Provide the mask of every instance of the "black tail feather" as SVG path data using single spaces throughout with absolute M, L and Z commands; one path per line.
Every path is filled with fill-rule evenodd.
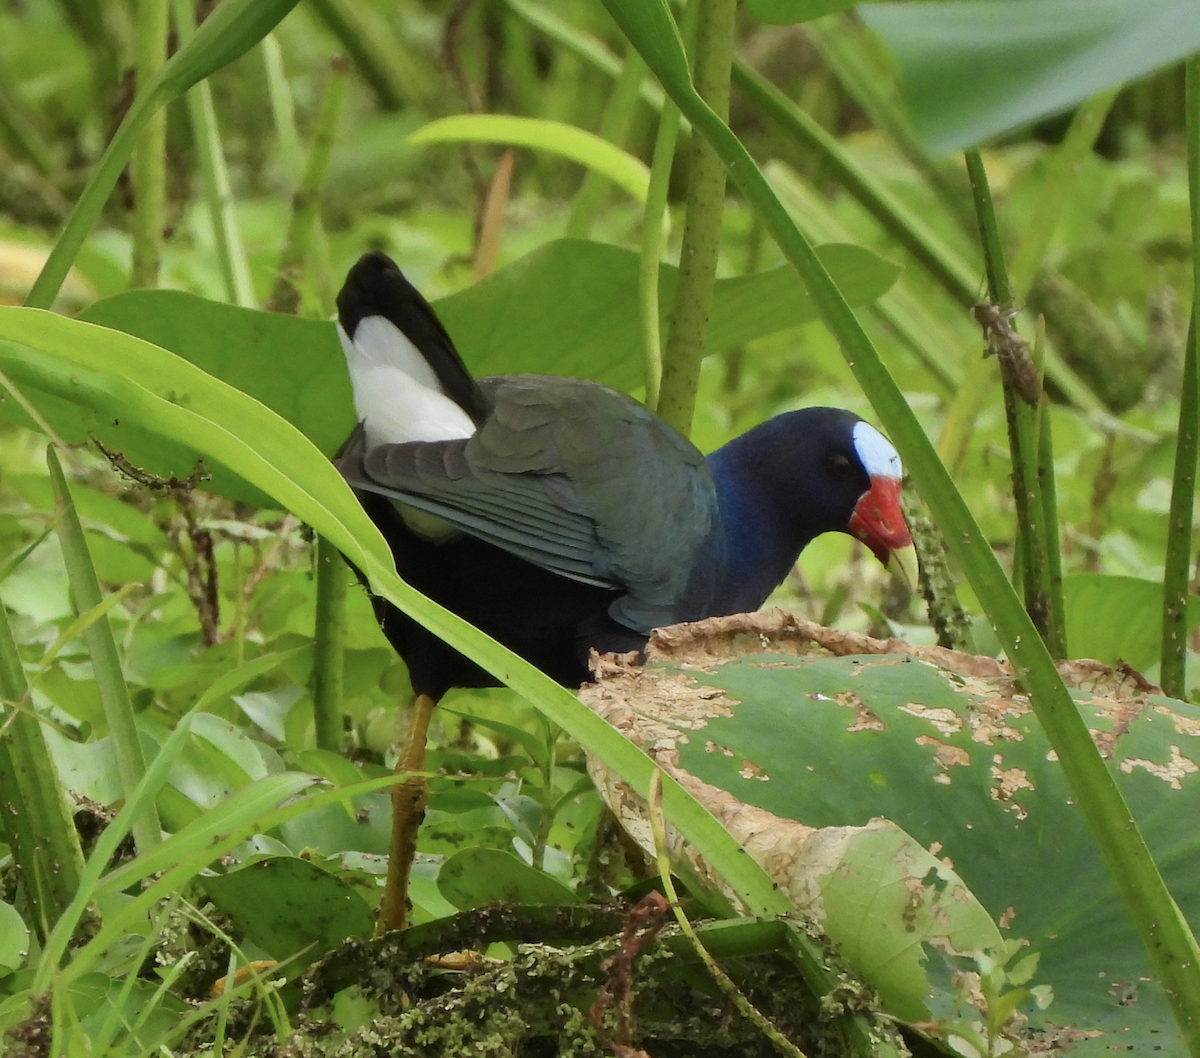
M 446 395 L 462 408 L 478 426 L 486 415 L 486 401 L 433 309 L 390 258 L 380 251 L 373 251 L 362 256 L 351 269 L 337 298 L 339 321 L 351 339 L 363 318 L 378 315 L 389 320 L 411 341 L 432 368 Z

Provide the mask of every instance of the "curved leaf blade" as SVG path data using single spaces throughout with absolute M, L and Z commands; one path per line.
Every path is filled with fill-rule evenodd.
M 1200 50 L 1200 7 L 1190 0 L 1086 0 L 992 0 L 986 3 L 962 1 L 859 5 L 859 12 L 895 55 L 900 68 L 902 92 L 917 132 L 934 151 L 945 153 L 974 145 L 990 137 L 1065 110 L 1102 91 L 1139 78 Z
M 507 144 L 547 151 L 579 163 L 605 176 L 644 205 L 649 184 L 649 168 L 634 156 L 591 132 L 557 121 L 509 115 L 483 114 L 466 114 L 439 119 L 409 135 L 408 142 L 417 145 L 442 142 L 477 142 Z

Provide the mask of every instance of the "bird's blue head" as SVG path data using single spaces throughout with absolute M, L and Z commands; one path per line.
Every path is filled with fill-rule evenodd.
M 899 500 L 902 467 L 895 449 L 875 428 L 851 412 L 836 408 L 816 407 L 784 413 L 748 431 L 707 457 L 718 488 L 727 544 L 735 565 L 764 570 L 753 592 L 767 594 L 784 578 L 802 549 L 815 537 L 830 530 L 848 533 L 865 543 L 882 563 L 898 570 L 915 584 L 915 554 Z

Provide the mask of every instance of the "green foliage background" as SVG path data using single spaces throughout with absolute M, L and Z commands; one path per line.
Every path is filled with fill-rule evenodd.
M 660 8 L 607 5 L 578 0 L 556 4 L 334 1 L 240 7 L 228 0 L 199 32 L 222 48 L 186 51 L 152 83 L 169 104 L 161 162 L 166 195 L 158 291 L 128 291 L 139 199 L 120 166 L 97 166 L 124 108 L 117 76 L 134 62 L 144 5 L 31 0 L 0 7 L 0 297 L 22 302 L 74 205 L 103 204 L 54 305 L 58 313 L 147 339 L 261 401 L 330 456 L 354 415 L 329 314 L 340 277 L 366 247 L 384 248 L 434 302 L 473 370 L 584 374 L 644 395 L 646 323 L 637 300 L 645 224 L 640 176 L 609 185 L 596 172 L 649 172 L 664 92 L 630 47 Z M 383 578 L 387 560 L 310 475 L 296 441 L 261 438 L 275 420 L 124 338 L 3 309 L 0 367 L 65 442 L 101 441 L 152 475 L 187 477 L 206 452 L 209 489 L 184 493 L 135 483 L 89 446 L 60 453 L 108 610 L 91 612 L 67 577 L 71 546 L 35 422 L 8 386 L 0 412 L 0 589 L 28 689 L 5 688 L 7 722 L 36 713 L 61 781 L 101 826 L 132 792 L 90 636 L 110 624 L 142 754 L 162 772 L 138 804 L 156 806 L 169 858 L 150 864 L 143 818 L 136 861 L 78 891 L 105 915 L 104 931 L 57 978 L 53 923 L 39 922 L 11 852 L 0 863 L 0 1030 L 24 1023 L 32 994 L 52 987 L 59 1021 L 100 1053 L 144 1053 L 188 1028 L 183 1006 L 225 971 L 221 929 L 240 943 L 238 960 L 293 959 L 291 975 L 344 938 L 368 934 L 388 844 L 388 769 L 411 689 L 357 585 L 347 593 L 341 742 L 319 738 L 313 698 L 316 583 L 308 518 Z M 1131 665 L 1158 680 L 1163 578 L 1193 268 L 1181 68 L 1170 67 L 1122 91 L 1096 119 L 1096 148 L 1070 150 L 1069 116 L 1048 113 L 1189 55 L 1199 38 L 1194 12 L 1157 0 L 1141 16 L 1173 27 L 1168 45 L 1129 52 L 1130 12 L 1104 4 L 1107 81 L 974 76 L 989 54 L 1062 53 L 1079 28 L 1044 17 L 1003 33 L 1032 2 L 865 5 L 860 18 L 828 13 L 848 5 L 758 0 L 736 16 L 738 59 L 779 86 L 833 147 L 824 151 L 765 113 L 753 92 L 734 93 L 730 125 L 849 302 L 998 558 L 1011 569 L 1017 540 L 1002 389 L 968 306 L 984 272 L 962 165 L 930 152 L 993 137 L 983 154 L 1009 259 L 1029 268 L 1017 281 L 1023 334 L 1044 314 L 1068 652 Z M 411 896 L 418 925 L 500 898 L 531 904 L 608 898 L 654 872 L 613 835 L 580 750 L 608 744 L 533 678 L 511 670 L 537 708 L 511 689 L 454 694 L 437 713 L 431 801 Z M 813 291 L 801 284 L 742 188 L 730 187 L 721 212 L 717 285 L 691 436 L 705 451 L 790 406 L 829 403 L 873 414 Z M 896 595 L 868 554 L 844 536 L 810 546 L 774 600 L 811 620 L 927 644 L 937 640 L 920 600 Z M 486 196 L 501 153 L 483 117 L 514 114 L 598 133 L 600 146 L 556 146 L 519 150 L 495 245 L 488 251 Z M 684 222 L 682 147 L 668 186 L 670 225 L 655 318 L 667 334 Z M 987 49 L 928 49 L 925 17 L 990 35 Z M 1002 650 L 981 601 L 955 569 L 977 652 Z M 230 428 L 226 462 L 180 424 L 189 410 Z M 181 874 L 132 910 L 121 890 L 166 868 L 170 855 Z M 294 1001 L 259 995 L 277 1040 L 285 1040 Z M 203 878 L 206 827 L 222 829 L 229 860 Z M 667 814 L 696 841 L 705 823 L 671 790 Z M 291 276 L 294 318 L 257 311 L 278 301 L 280 270 Z M 475 115 L 467 132 L 412 133 L 456 113 Z M 1195 616 L 1190 608 L 1186 699 L 1197 697 Z M 324 128 L 327 166 L 307 188 L 306 163 Z M 305 215 L 314 222 L 297 261 L 283 244 Z M 1152 785 L 1138 817 L 1179 811 Z M 659 54 L 642 53 L 660 73 L 674 61 L 664 35 Z M 143 92 L 125 128 L 150 117 L 152 97 Z M 1017 86 L 1035 102 L 1014 113 L 1006 97 Z M 751 903 L 763 880 L 749 873 L 738 892 Z M 274 481 L 302 485 L 284 510 Z M 247 478 L 257 440 L 267 471 Z M 350 57 L 349 76 L 328 67 L 335 52 Z M 1171 849 L 1186 864 L 1194 841 Z

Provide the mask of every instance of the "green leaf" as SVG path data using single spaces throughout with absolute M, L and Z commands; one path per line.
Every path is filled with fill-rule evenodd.
M 902 92 L 916 130 L 934 151 L 947 152 L 975 145 L 990 137 L 1065 110 L 1106 89 L 1144 76 L 1200 50 L 1200 6 L 1189 0 L 1087 0 L 994 0 L 984 3 L 961 1 L 897 4 L 861 4 L 858 9 L 865 21 L 883 40 L 899 63 Z
M 180 95 L 199 81 L 237 59 L 271 32 L 296 4 L 298 0 L 225 0 L 203 22 L 162 69 L 156 80 L 171 98 Z
M 786 25 L 800 23 L 852 7 L 856 0 L 745 0 L 746 6 L 757 20 L 776 25 Z
M 391 798 L 386 792 L 362 795 L 320 807 L 284 824 L 280 831 L 287 846 L 298 853 L 308 847 L 328 856 L 350 851 L 383 856 L 388 853 L 391 822 Z
M 303 967 L 348 937 L 366 937 L 372 933 L 374 916 L 370 907 L 352 886 L 312 863 L 295 857 L 280 856 L 261 859 L 228 874 L 202 878 L 203 889 L 218 907 L 229 915 L 244 935 L 279 961 L 290 958 L 312 944 L 312 949 L 300 957 L 296 966 Z
M 649 181 L 649 168 L 634 156 L 591 132 L 557 121 L 508 115 L 486 114 L 452 115 L 433 122 L 410 134 L 408 141 L 413 144 L 472 142 L 496 143 L 527 147 L 560 155 L 587 167 L 608 178 L 641 204 L 645 202 Z
M 825 658 L 763 654 L 726 662 L 712 671 L 687 670 L 688 681 L 724 692 L 706 712 L 702 738 L 694 737 L 698 715 L 676 716 L 681 768 L 753 805 L 814 827 L 862 826 L 882 815 L 898 824 L 924 848 L 936 848 L 994 917 L 1010 919 L 1012 935 L 1028 939 L 1041 958 L 1034 980 L 1052 985 L 1056 999 L 1045 1015 L 1050 1022 L 1117 1033 L 1122 1045 L 1152 1045 L 1171 1018 L 1161 989 L 1153 982 L 1140 942 L 1038 723 L 1006 677 L 989 679 L 955 676 L 911 658 L 896 656 Z M 1110 701 L 1088 691 L 1074 695 L 1091 728 L 1113 732 L 1112 765 L 1180 906 L 1193 921 L 1200 912 L 1200 839 L 1192 823 L 1200 810 L 1200 746 L 1200 708 L 1156 696 L 1121 711 L 1118 728 Z M 869 872 L 855 878 L 849 867 L 837 873 L 843 917 L 828 915 L 822 925 L 869 978 L 876 962 L 887 972 L 889 948 L 863 936 L 863 910 L 871 908 Z M 875 980 L 886 996 L 903 994 L 904 978 Z M 886 871 L 888 856 L 866 856 L 859 871 Z M 1129 989 L 1138 996 L 1136 1004 L 1113 1002 Z M 1114 1041 L 1107 1037 L 1094 1041 L 1097 1055 Z M 676 679 L 679 669 L 663 665 L 667 679 Z M 659 718 L 672 722 L 669 702 Z M 1043 1015 L 1026 1009 L 1036 1026 Z
M 665 88 L 691 86 L 689 65 L 680 34 L 666 4 L 657 2 L 606 4 L 607 9 L 626 37 L 634 43 Z
M 961 495 L 857 318 L 739 139 L 660 52 L 659 43 L 649 37 L 650 18 L 669 18 L 664 0 L 602 0 L 694 128 L 710 142 L 786 259 L 796 268 L 820 308 L 821 317 L 838 340 L 844 360 L 863 387 L 945 537 L 950 552 L 964 572 L 1030 697 L 1061 765 L 1139 931 L 1146 950 L 1171 999 L 1176 1022 L 1192 1049 L 1200 1051 L 1200 1030 L 1191 1014 L 1200 1007 L 1200 945 L 1167 888 L 1119 789 L 1089 735 L 1046 648 Z
M 460 910 L 504 902 L 559 905 L 579 902 L 577 896 L 567 887 L 549 875 L 536 870 L 511 853 L 498 849 L 477 847 L 464 849 L 454 854 L 443 864 L 438 876 L 438 886 L 443 896 Z
M 1095 574 L 1074 574 L 1063 578 L 1063 588 L 1068 641 L 1072 657 L 1097 659 L 1111 666 L 1121 659 L 1139 671 L 1151 669 L 1158 663 L 1161 644 L 1163 593 L 1162 583 L 1133 577 Z M 1194 596 L 1189 599 L 1187 627 L 1192 628 L 1200 624 L 1200 599 Z
M 170 350 L 253 397 L 295 425 L 327 456 L 332 458 L 353 427 L 353 405 L 348 373 L 332 324 L 234 307 L 173 290 L 127 292 L 94 304 L 81 314 L 80 319 L 132 334 Z M 138 466 L 162 477 L 185 477 L 192 472 L 198 452 L 170 444 L 130 423 L 83 412 L 51 398 L 37 402 L 54 426 L 73 440 L 83 440 L 90 432 Z M 204 486 L 212 491 L 261 506 L 271 506 L 270 499 L 221 467 L 212 466 L 213 479 Z
M 0 970 L 6 973 L 20 969 L 28 955 L 28 947 L 30 934 L 20 914 L 11 904 L 0 902 Z

